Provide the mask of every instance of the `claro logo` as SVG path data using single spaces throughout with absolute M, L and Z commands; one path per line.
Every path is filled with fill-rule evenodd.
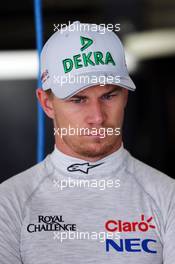
M 118 232 L 127 234 L 127 233 L 131 232 L 139 234 L 140 233 L 145 233 L 145 239 L 141 239 L 141 238 L 135 236 L 132 238 L 127 238 L 116 240 L 115 241 L 111 239 L 106 239 L 106 252 L 109 252 L 110 250 L 114 250 L 119 253 L 126 252 L 134 253 L 139 252 L 143 252 L 147 253 L 156 254 L 157 253 L 156 248 L 155 250 L 157 241 L 151 238 L 147 238 L 147 232 L 151 229 L 155 229 L 155 225 L 151 224 L 153 218 L 152 216 L 148 218 L 145 221 L 145 216 L 142 214 L 140 218 L 142 220 L 138 221 L 132 221 L 112 220 L 108 220 L 105 224 L 105 229 L 109 232 Z
M 144 215 L 141 215 L 141 221 L 139 222 L 131 222 L 119 220 L 108 220 L 105 225 L 106 230 L 110 232 L 139 232 L 137 231 L 143 232 L 147 232 L 150 228 L 155 229 L 155 226 L 151 224 L 150 224 L 153 219 L 153 217 L 149 217 L 145 222 L 145 218 Z

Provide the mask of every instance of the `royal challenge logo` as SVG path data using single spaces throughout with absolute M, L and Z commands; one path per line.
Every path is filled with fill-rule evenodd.
M 27 231 L 30 233 L 40 232 L 53 231 L 66 231 L 64 232 L 72 231 L 76 231 L 76 224 L 72 223 L 66 223 L 62 215 L 53 215 L 55 216 L 47 215 L 39 215 L 37 221 L 37 223 L 30 223 L 27 227 Z
M 96 51 L 92 52 L 93 51 L 85 52 L 85 50 L 86 50 L 91 46 L 93 45 L 93 40 L 84 36 L 80 36 L 80 42 L 82 47 L 80 49 L 80 53 L 75 55 L 71 58 L 67 58 L 62 61 L 64 70 L 64 73 L 70 73 L 73 69 L 77 69 L 90 66 L 102 65 L 113 64 L 111 65 L 116 65 L 116 64 L 110 52 L 108 51 L 104 53 L 100 51 Z

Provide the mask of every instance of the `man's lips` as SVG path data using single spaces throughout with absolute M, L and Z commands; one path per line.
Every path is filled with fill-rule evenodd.
M 106 137 L 106 133 L 104 134 L 95 134 L 91 133 L 93 134 L 89 133 L 91 134 L 86 134 L 83 136 L 95 137 L 99 137 L 103 138 Z
M 86 135 L 90 136 L 102 136 L 102 134 L 98 134 L 91 133 Z

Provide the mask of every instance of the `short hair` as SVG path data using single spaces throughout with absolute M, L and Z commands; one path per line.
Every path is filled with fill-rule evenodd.
M 49 98 L 49 99 L 53 99 L 54 95 L 51 89 L 49 89 L 45 91 Z

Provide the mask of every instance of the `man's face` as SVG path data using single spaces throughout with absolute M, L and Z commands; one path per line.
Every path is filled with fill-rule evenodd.
M 65 100 L 61 100 L 54 96 L 52 103 L 54 115 L 54 123 L 55 131 L 60 131 L 61 128 L 65 128 L 69 132 L 69 127 L 77 129 L 86 128 L 81 135 L 70 135 L 68 134 L 61 137 L 61 135 L 57 133 L 55 134 L 56 140 L 56 144 L 60 150 L 67 154 L 83 158 L 99 158 L 108 155 L 117 149 L 121 144 L 121 135 L 117 135 L 118 128 L 122 128 L 125 107 L 127 102 L 128 91 L 126 89 L 113 85 L 108 85 L 102 86 L 98 85 L 96 86 L 90 87 L 78 93 L 69 99 Z M 107 129 L 108 127 L 114 133 L 107 133 Z M 105 136 L 104 133 L 104 129 L 106 129 Z

